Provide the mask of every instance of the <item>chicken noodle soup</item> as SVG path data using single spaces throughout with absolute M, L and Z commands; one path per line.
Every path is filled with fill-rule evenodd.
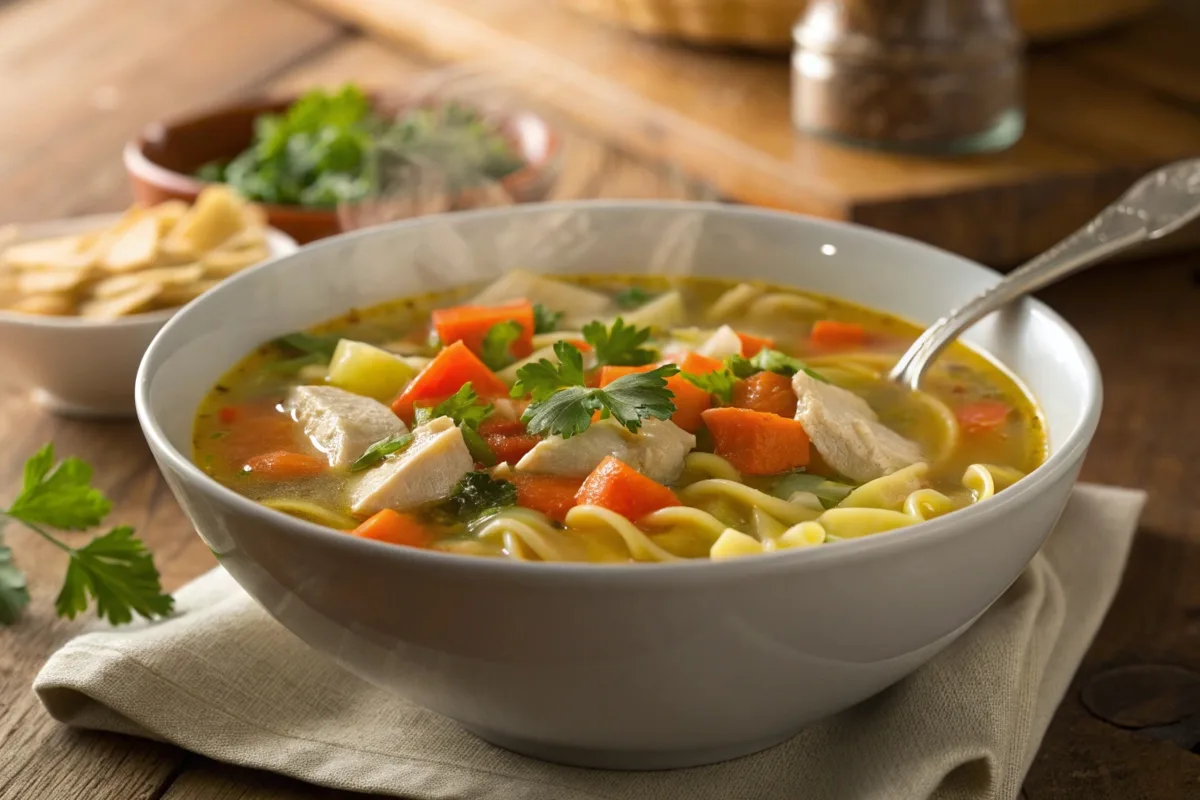
M 194 459 L 208 474 L 232 489 L 272 508 L 355 535 L 399 545 L 524 560 L 619 562 L 733 557 L 822 544 L 902 528 L 986 500 L 1041 464 L 1047 447 L 1040 413 L 1018 385 L 983 356 L 959 344 L 947 350 L 915 393 L 886 381 L 886 372 L 920 331 L 905 321 L 846 302 L 765 284 L 706 279 L 552 278 L 515 270 L 485 288 L 395 301 L 263 344 L 221 379 L 199 409 L 194 432 Z

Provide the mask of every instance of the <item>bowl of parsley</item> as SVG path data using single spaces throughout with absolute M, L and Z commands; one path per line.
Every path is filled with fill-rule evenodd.
M 265 209 L 269 223 L 303 244 L 359 226 L 387 202 L 391 217 L 412 215 L 424 210 L 460 210 L 494 202 L 497 192 L 510 202 L 542 200 L 549 191 L 561 140 L 542 117 L 523 110 L 497 114 L 453 100 L 425 99 L 419 102 L 370 94 L 350 83 L 336 90 L 313 89 L 297 97 L 265 99 L 221 107 L 176 120 L 153 123 L 124 147 L 124 161 L 137 201 L 149 206 L 174 198 L 192 202 L 207 183 L 223 182 Z M 404 182 L 419 176 L 421 203 L 395 203 L 397 197 L 419 193 Z

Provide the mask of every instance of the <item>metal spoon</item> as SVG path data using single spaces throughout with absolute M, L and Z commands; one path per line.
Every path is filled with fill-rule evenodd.
M 1028 262 L 959 308 L 926 329 L 897 363 L 889 375 L 892 380 L 916 391 L 923 374 L 933 360 L 966 329 L 1006 304 L 1143 242 L 1160 238 L 1174 232 L 1200 215 L 1200 158 L 1173 163 L 1148 174 L 1085 226 L 1044 253 Z

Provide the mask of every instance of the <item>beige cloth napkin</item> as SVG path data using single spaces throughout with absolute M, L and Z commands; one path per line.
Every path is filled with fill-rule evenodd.
M 768 751 L 724 764 L 677 771 L 638 773 L 578 769 L 544 763 L 495 748 L 458 729 L 453 722 L 364 683 L 312 651 L 275 622 L 219 568 L 179 591 L 177 617 L 138 629 L 100 630 L 75 638 L 49 659 L 34 685 L 50 714 L 67 724 L 165 740 L 218 760 L 274 771 L 325 786 L 419 798 L 534 800 L 721 800 L 783 798 L 875 800 L 1015 798 L 1049 721 L 1115 594 L 1145 495 L 1131 490 L 1081 486 L 1076 489 L 1055 533 L 1019 580 L 964 636 L 930 663 L 896 686 Z

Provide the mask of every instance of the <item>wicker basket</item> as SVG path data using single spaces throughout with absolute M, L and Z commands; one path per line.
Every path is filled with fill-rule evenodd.
M 806 0 L 558 0 L 564 4 L 594 18 L 647 35 L 664 37 L 701 45 L 732 46 L 771 51 L 785 51 L 791 48 L 791 28 L 806 6 Z M 1159 4 L 1163 0 L 1014 0 L 1018 18 L 1027 36 L 1034 41 L 1061 39 L 1127 20 Z

